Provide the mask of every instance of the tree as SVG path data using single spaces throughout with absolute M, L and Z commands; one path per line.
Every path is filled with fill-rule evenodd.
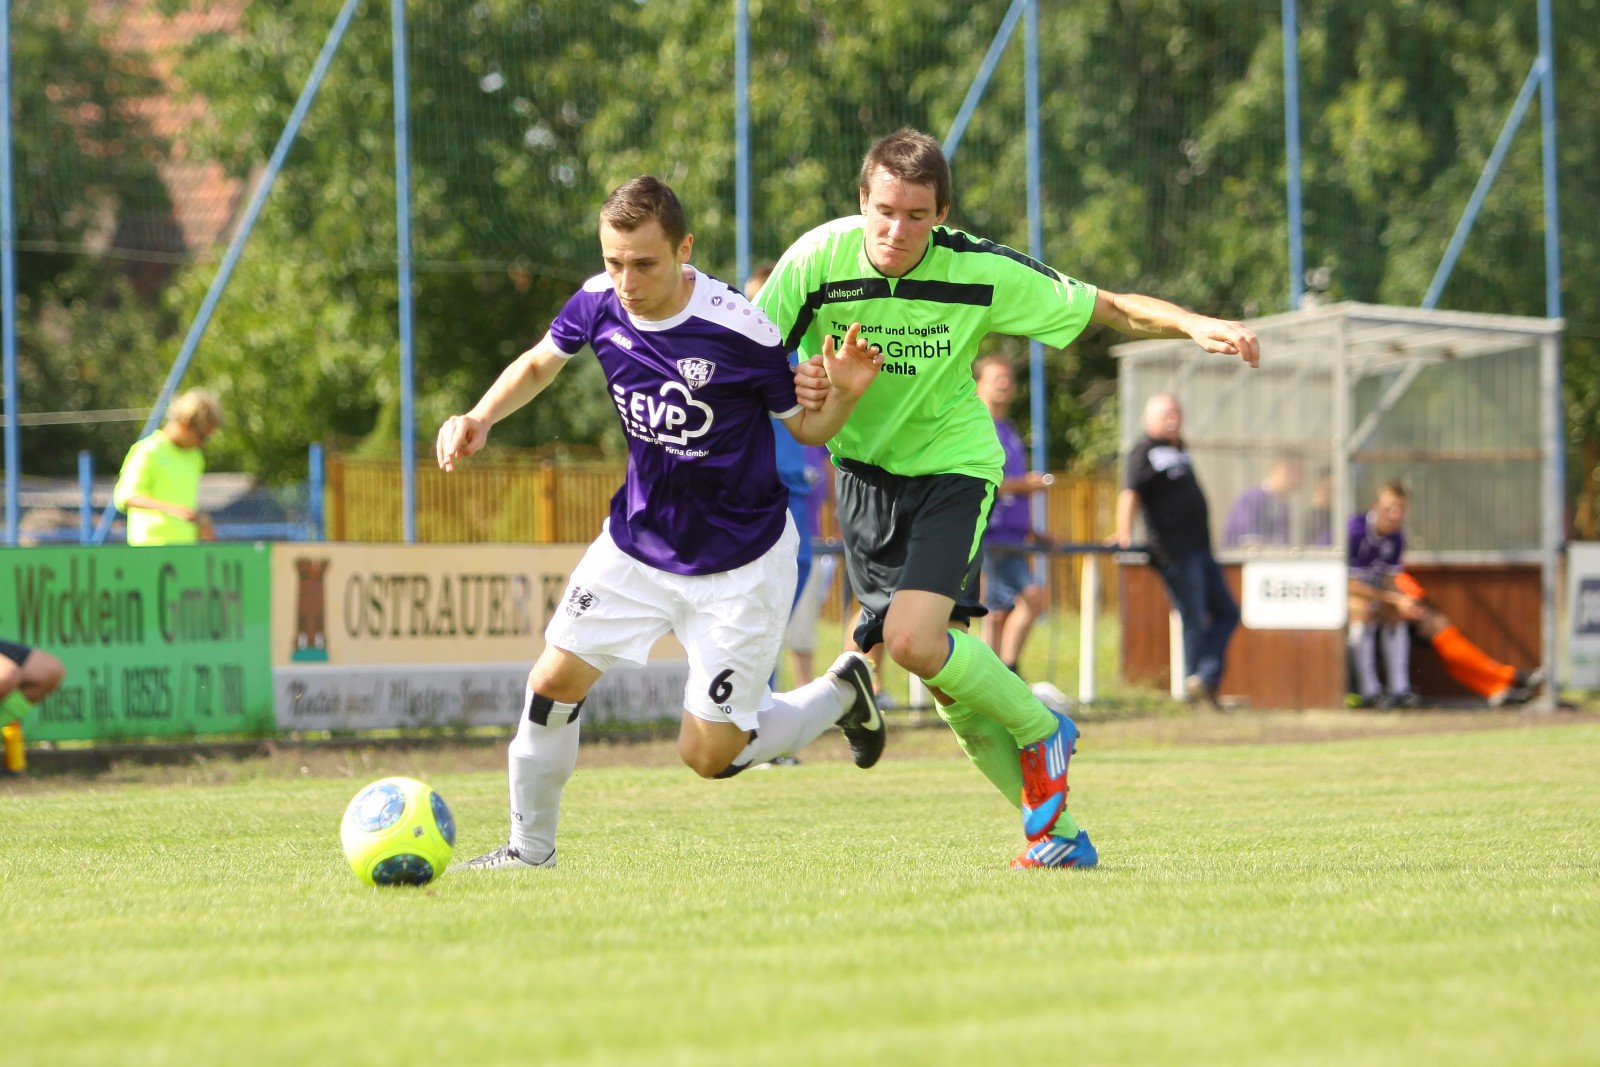
M 138 60 L 110 49 L 103 6 L 84 0 L 30 0 L 12 5 L 13 193 L 16 224 L 18 410 L 22 413 L 99 411 L 137 406 L 148 393 L 144 383 L 157 364 L 157 340 L 170 327 L 147 294 L 163 270 L 137 258 L 144 235 L 170 227 L 173 207 L 156 173 L 163 146 L 137 109 L 137 100 L 155 89 L 156 81 Z M 21 428 L 23 468 L 33 474 L 75 474 L 78 450 L 89 449 L 102 465 L 118 462 L 128 443 L 124 423 L 70 423 Z

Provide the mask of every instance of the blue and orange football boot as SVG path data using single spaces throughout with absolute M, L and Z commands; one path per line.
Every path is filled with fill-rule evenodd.
M 1056 731 L 1048 737 L 1020 749 L 1019 756 L 1023 779 L 1021 806 L 1024 834 L 1031 843 L 1048 835 L 1065 807 L 1068 790 L 1067 773 L 1070 756 L 1075 752 L 1079 731 L 1072 719 L 1062 713 L 1051 711 L 1058 723 Z
M 1080 831 L 1076 837 L 1071 839 L 1061 837 L 1047 836 L 1029 846 L 1025 852 L 1012 860 L 1011 867 L 1015 869 L 1036 868 L 1087 868 L 1097 866 L 1098 854 L 1085 831 Z

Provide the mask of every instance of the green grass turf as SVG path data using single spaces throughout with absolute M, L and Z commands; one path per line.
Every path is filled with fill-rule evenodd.
M 938 737 L 921 757 L 888 759 L 870 773 L 827 759 L 705 784 L 680 768 L 591 766 L 568 785 L 558 870 L 451 874 L 427 889 L 372 890 L 357 883 L 338 850 L 337 822 L 362 779 L 270 776 L 247 765 L 194 781 L 34 781 L 0 790 L 6 841 L 0 849 L 0 1061 L 9 1064 L 1291 1064 L 1594 1064 L 1600 1057 L 1600 785 L 1600 725 L 1573 725 L 1279 746 L 1095 747 L 1092 730 L 1073 769 L 1074 807 L 1104 857 L 1094 872 L 1010 872 L 1005 865 L 1020 843 L 1012 813 Z M 463 857 L 501 842 L 506 815 L 503 772 L 438 772 L 430 781 L 454 806 Z M 423 751 L 384 771 L 429 775 Z

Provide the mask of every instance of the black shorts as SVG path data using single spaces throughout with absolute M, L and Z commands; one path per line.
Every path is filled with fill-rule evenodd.
M 32 647 L 0 639 L 0 654 L 16 663 L 21 668 L 32 651 Z
M 933 592 L 955 600 L 951 621 L 965 623 L 988 613 L 977 597 L 982 560 L 981 538 L 994 496 L 992 483 L 962 474 L 902 476 L 853 460 L 840 460 L 837 478 L 837 508 L 851 588 L 862 606 L 862 618 L 853 635 L 858 646 L 867 650 L 881 643 L 883 623 L 893 593 L 905 589 Z

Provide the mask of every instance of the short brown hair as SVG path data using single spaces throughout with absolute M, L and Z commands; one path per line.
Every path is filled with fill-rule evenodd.
M 600 221 L 618 232 L 631 233 L 652 220 L 659 223 L 672 248 L 676 250 L 688 233 L 686 214 L 674 192 L 667 184 L 654 176 L 646 175 L 632 179 L 620 186 L 609 195 L 601 207 Z
M 864 197 L 869 195 L 872 178 L 880 167 L 902 182 L 931 186 L 934 190 L 937 210 L 943 213 L 951 202 L 952 179 L 948 162 L 939 144 L 925 133 L 906 127 L 878 140 L 864 157 L 859 180 L 860 193 Z
M 1401 500 L 1406 500 L 1408 496 L 1407 491 L 1403 484 L 1397 480 L 1392 480 L 1386 482 L 1381 485 L 1378 491 L 1378 496 L 1391 495 Z
M 991 366 L 1001 366 L 1015 377 L 1016 369 L 1013 360 L 1005 354 L 1000 352 L 992 352 L 979 357 L 973 364 L 973 375 L 975 379 L 980 378 L 984 370 Z

